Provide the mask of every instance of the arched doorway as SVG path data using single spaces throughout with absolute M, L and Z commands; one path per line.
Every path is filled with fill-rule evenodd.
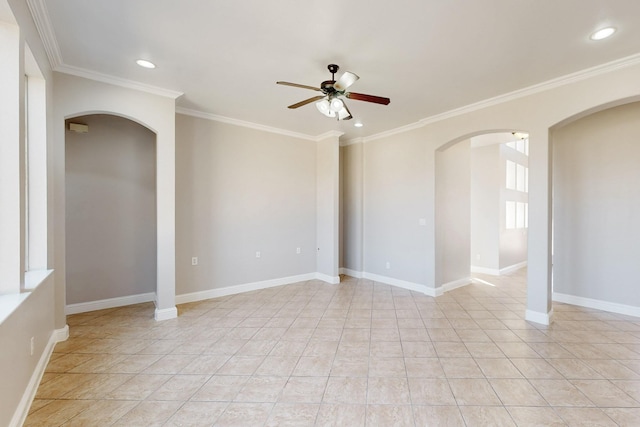
M 470 283 L 472 273 L 482 273 L 496 275 L 507 274 L 525 266 L 527 262 L 528 154 L 528 139 L 525 133 L 516 135 L 514 131 L 484 131 L 455 139 L 437 149 L 435 155 L 435 219 L 436 287 L 441 287 L 445 291 Z
M 157 279 L 156 192 L 156 134 L 133 120 L 110 114 L 92 114 L 67 119 L 65 128 L 66 234 L 66 294 L 67 314 L 155 300 Z

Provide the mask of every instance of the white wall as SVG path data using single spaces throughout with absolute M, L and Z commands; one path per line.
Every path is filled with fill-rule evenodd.
M 528 202 L 528 193 L 506 188 L 506 161 L 510 160 L 528 167 L 528 159 L 526 155 L 504 145 L 501 141 L 510 142 L 514 140 L 510 134 L 501 133 L 484 135 L 473 140 L 481 143 L 471 149 L 471 231 L 471 262 L 474 270 L 478 272 L 498 275 L 523 265 L 527 259 L 527 229 L 508 229 L 506 223 L 506 201 Z M 493 144 L 486 144 L 493 139 Z
M 36 288 L 26 292 L 2 297 L 0 304 L 2 314 L 0 322 L 0 375 L 2 379 L 0 387 L 0 425 L 4 426 L 17 425 L 25 417 L 40 376 L 43 372 L 55 341 L 55 328 L 63 329 L 67 320 L 64 315 L 64 287 L 59 285 L 63 280 L 63 276 L 47 274 L 43 271 L 39 276 L 42 281 Z M 43 79 L 46 95 L 44 107 L 48 113 L 45 119 L 46 127 L 36 135 L 45 139 L 43 144 L 51 153 L 52 129 L 51 111 L 52 107 L 52 73 L 45 51 L 34 24 L 25 0 L 0 0 L 0 9 L 6 14 L 10 8 L 20 32 L 20 40 L 28 45 L 33 55 Z M 48 155 L 45 174 L 49 177 L 44 193 L 48 195 L 44 207 L 47 226 L 40 241 L 46 241 L 45 268 L 54 268 L 54 231 L 53 222 L 54 202 L 52 188 L 52 175 L 53 167 L 52 158 Z M 9 312 L 4 304 L 7 299 L 17 299 L 22 301 Z M 34 341 L 34 350 L 32 356 L 30 349 L 32 336 Z M 24 94 L 18 94 L 20 99 L 24 99 Z
M 71 122 L 89 125 L 89 133 L 66 132 L 66 279 L 67 305 L 156 292 L 156 199 L 155 134 L 141 125 L 125 118 L 107 115 L 92 115 L 70 119 Z
M 182 295 L 214 289 L 316 272 L 316 142 L 178 114 L 176 120 L 176 232 L 177 294 Z M 191 266 L 191 257 L 199 257 L 197 266 Z M 256 259 L 256 251 L 260 251 L 261 257 Z M 295 254 L 299 246 L 301 253 Z
M 499 183 L 500 199 L 499 213 L 500 219 L 500 226 L 499 231 L 500 235 L 499 254 L 499 270 L 508 269 L 511 267 L 518 266 L 527 261 L 527 254 L 528 232 L 526 228 L 507 229 L 506 222 L 506 214 L 505 209 L 507 200 L 524 203 L 528 203 L 528 193 L 506 188 L 505 178 L 506 176 L 506 161 L 510 160 L 528 168 L 528 156 L 504 145 L 500 145 L 500 162 L 499 169 L 501 178 Z
M 35 394 L 40 377 L 43 373 L 55 344 L 54 331 L 54 314 L 53 305 L 55 289 L 53 275 L 49 275 L 36 289 L 27 294 L 23 294 L 24 299 L 18 308 L 7 318 L 0 322 L 0 344 L 3 348 L 0 352 L 0 374 L 2 378 L 2 384 L 0 388 L 0 426 L 6 426 L 20 425 L 9 422 L 26 416 L 31 399 Z M 30 349 L 32 336 L 34 344 L 34 351 L 32 356 Z
M 466 284 L 470 278 L 470 144 L 470 140 L 463 140 L 444 150 L 435 151 L 435 166 L 436 194 L 435 202 L 436 252 L 436 287 Z
M 500 245 L 501 225 L 500 190 L 504 180 L 501 171 L 500 144 L 495 144 L 471 148 L 471 193 L 470 207 L 471 265 L 478 268 L 499 271 L 500 267 Z
M 554 292 L 590 299 L 640 307 L 640 295 L 637 279 L 640 275 L 640 161 L 640 103 L 635 103 L 610 109 L 588 116 L 555 130 L 553 134 L 554 212 Z

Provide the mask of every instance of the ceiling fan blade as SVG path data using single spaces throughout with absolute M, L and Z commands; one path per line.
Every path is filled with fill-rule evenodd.
M 282 81 L 278 81 L 277 84 L 295 87 L 313 90 L 316 91 L 322 91 L 321 89 L 316 87 L 305 85 L 293 83 Z
M 346 71 L 333 85 L 334 89 L 341 92 L 345 90 L 358 80 L 360 78 L 356 74 Z
M 326 96 L 323 95 L 321 96 L 316 96 L 297 103 L 288 106 L 289 109 L 294 109 L 322 99 Z
M 387 105 L 391 102 L 389 98 L 370 95 L 350 92 L 344 94 L 347 98 L 351 99 L 380 104 Z

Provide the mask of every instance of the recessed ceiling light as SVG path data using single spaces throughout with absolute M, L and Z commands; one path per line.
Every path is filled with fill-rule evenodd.
M 154 69 L 156 66 L 155 64 L 147 60 L 141 59 L 136 60 L 136 62 L 138 65 L 144 68 Z
M 601 40 L 611 36 L 611 35 L 615 33 L 616 29 L 613 27 L 607 27 L 602 29 L 601 29 L 593 33 L 590 37 L 593 40 Z
M 359 122 L 357 122 L 353 125 L 356 127 L 363 127 L 363 124 Z

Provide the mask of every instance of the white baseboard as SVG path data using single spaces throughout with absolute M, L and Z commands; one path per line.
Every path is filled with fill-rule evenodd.
M 299 275 L 282 278 L 244 284 L 237 285 L 184 294 L 176 295 L 176 304 L 181 304 L 215 298 L 242 293 L 295 283 L 305 281 L 318 279 L 318 273 L 309 273 L 307 274 Z
M 393 278 L 365 272 L 361 274 L 363 278 L 371 280 L 378 282 L 387 284 L 405 289 L 422 293 L 429 296 L 437 296 L 442 295 L 442 288 L 430 288 L 425 285 Z
M 351 277 L 358 278 L 358 279 L 363 278 L 363 272 L 361 272 L 354 270 L 346 268 L 340 268 L 339 271 L 340 274 L 343 274 Z
M 442 285 L 438 288 L 441 288 L 443 292 L 448 292 L 458 288 L 466 286 L 472 283 L 471 277 L 468 277 L 464 278 L 449 282 Z
M 553 308 L 548 313 L 538 312 L 527 309 L 525 313 L 525 320 L 537 323 L 544 325 L 550 325 L 551 319 L 553 315 Z
M 177 309 L 174 305 L 174 307 L 163 309 L 159 309 L 157 308 L 155 309 L 154 318 L 156 321 L 161 321 L 173 319 L 178 317 L 178 314 Z
M 30 380 L 9 424 L 10 427 L 19 427 L 23 425 L 28 415 L 32 403 L 55 346 L 57 342 L 65 341 L 69 335 L 69 328 L 66 324 L 63 329 L 57 329 L 53 331 L 37 364 L 31 376 Z
M 527 261 L 519 263 L 500 269 L 496 269 L 477 266 L 470 266 L 470 272 L 473 273 L 487 274 L 489 275 L 498 276 L 512 273 L 522 268 L 527 266 Z
M 83 303 L 70 304 L 65 306 L 65 313 L 67 315 L 99 310 L 119 307 L 141 303 L 155 301 L 156 297 L 156 293 L 147 293 L 143 294 L 140 294 L 94 301 Z
M 633 306 L 616 303 L 571 295 L 561 293 L 553 292 L 552 297 L 553 301 L 579 306 L 583 307 L 596 309 L 636 317 L 640 317 L 640 307 Z
M 53 337 L 56 343 L 58 342 L 62 342 L 66 341 L 69 337 L 69 326 L 65 325 L 63 328 L 54 330 L 53 333 Z
M 524 260 L 524 262 L 519 263 L 500 269 L 499 274 L 500 275 L 502 275 L 509 274 L 527 266 L 528 262 Z
M 330 284 L 336 284 L 340 283 L 340 277 L 338 276 L 331 276 L 321 273 L 316 273 L 316 279 L 323 281 Z

